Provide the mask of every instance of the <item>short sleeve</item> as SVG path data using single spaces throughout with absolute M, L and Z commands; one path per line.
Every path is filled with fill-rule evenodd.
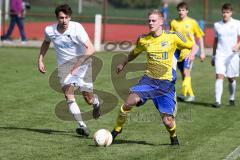
M 47 30 L 48 30 L 46 26 L 44 33 L 45 37 L 44 40 L 48 42 L 52 41 L 51 40 L 50 38 Z
M 89 39 L 89 37 L 83 26 L 79 23 L 78 24 L 77 22 L 76 27 L 77 41 L 78 39 L 81 43 L 86 44 L 86 43 Z
M 194 35 L 198 38 L 200 38 L 204 36 L 204 34 L 197 22 L 194 20 L 193 23 L 194 31 Z
M 173 25 L 174 21 L 173 23 L 174 20 L 172 20 L 169 25 L 170 27 L 170 31 L 174 31 Z

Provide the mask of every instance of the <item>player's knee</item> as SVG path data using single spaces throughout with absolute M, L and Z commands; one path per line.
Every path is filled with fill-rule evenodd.
M 85 100 L 87 104 L 92 105 L 94 101 L 94 97 L 92 93 L 90 92 L 83 91 L 82 94 L 84 98 L 84 100 Z
M 128 97 L 126 101 L 125 100 L 125 105 L 123 106 L 130 107 L 137 105 L 141 100 L 139 96 L 135 93 L 131 93 Z
M 73 87 L 68 85 L 69 86 L 64 86 L 62 89 L 65 95 L 66 100 L 70 100 L 75 99 L 74 94 L 74 88 Z
M 94 101 L 93 97 L 88 96 L 84 96 L 84 98 L 87 104 L 92 105 Z
M 162 119 L 165 126 L 169 127 L 170 129 L 173 125 L 173 118 L 172 117 L 168 115 L 164 115 Z
M 235 78 L 228 78 L 229 83 L 233 83 L 235 80 Z
M 224 75 L 222 74 L 216 74 L 216 79 L 224 79 Z
M 136 101 L 132 99 L 133 100 L 128 100 L 125 102 L 123 108 L 124 106 L 124 110 L 131 110 L 133 106 L 134 106 L 138 103 Z

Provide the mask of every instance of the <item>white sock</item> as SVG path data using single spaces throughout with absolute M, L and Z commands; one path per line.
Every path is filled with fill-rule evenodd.
M 229 90 L 230 96 L 229 100 L 235 100 L 236 88 L 236 80 L 234 80 L 231 84 L 229 81 Z
M 99 101 L 98 97 L 95 93 L 94 96 L 93 106 L 99 107 L 100 102 Z
M 82 126 L 86 127 L 86 125 L 83 121 L 82 119 L 80 110 L 76 102 L 74 101 L 76 100 L 68 100 L 67 102 L 69 109 L 69 110 L 73 115 L 73 116 L 77 122 L 80 128 Z
M 221 98 L 223 91 L 223 79 L 217 79 L 215 83 L 215 96 L 216 102 L 220 103 L 221 105 Z

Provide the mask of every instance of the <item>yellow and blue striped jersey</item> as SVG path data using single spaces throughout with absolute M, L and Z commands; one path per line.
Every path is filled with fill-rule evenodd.
M 137 42 L 136 46 L 133 51 L 132 54 L 137 55 L 143 52 L 147 52 L 147 66 L 145 72 L 145 74 L 152 78 L 156 79 L 174 81 L 176 80 L 176 69 L 177 61 L 179 57 L 180 53 L 180 50 L 185 49 L 191 49 L 194 43 L 190 41 L 188 41 L 180 34 L 176 32 L 164 31 L 163 31 L 161 35 L 156 37 L 154 37 L 152 33 L 142 36 L 140 36 Z

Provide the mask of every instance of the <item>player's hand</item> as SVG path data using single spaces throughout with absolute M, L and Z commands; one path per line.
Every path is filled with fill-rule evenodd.
M 44 74 L 46 73 L 46 71 L 44 63 L 41 61 L 39 61 L 38 66 L 39 71 Z
M 214 66 L 215 66 L 215 57 L 212 57 L 211 61 L 211 65 Z
M 124 66 L 123 64 L 118 64 L 116 68 L 116 73 L 118 74 L 123 70 Z
M 195 55 L 196 54 L 192 53 L 190 54 L 185 58 L 189 61 L 187 62 L 191 62 L 195 59 Z
M 189 63 L 193 61 L 195 58 L 195 56 L 199 48 L 198 45 L 194 44 L 191 49 L 191 52 L 190 53 L 186 58 Z
M 239 46 L 237 45 L 235 45 L 232 49 L 233 52 L 235 53 L 239 51 Z
M 201 53 L 200 56 L 200 61 L 203 62 L 204 61 L 206 57 L 205 53 Z

